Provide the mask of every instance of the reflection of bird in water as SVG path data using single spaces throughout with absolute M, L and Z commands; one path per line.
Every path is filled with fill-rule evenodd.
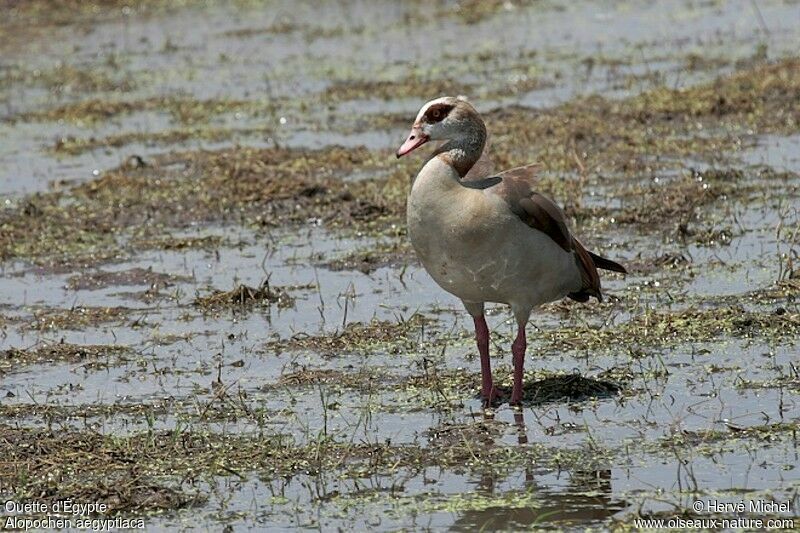
M 489 355 L 489 333 L 484 314 L 485 301 L 511 305 L 518 327 L 516 340 L 512 344 L 514 374 L 511 404 L 521 404 L 523 369 L 526 346 L 525 327 L 533 308 L 566 296 L 579 301 L 587 301 L 590 297 L 601 298 L 598 268 L 625 273 L 625 267 L 586 250 L 570 232 L 565 215 L 555 203 L 536 191 L 533 166 L 520 167 L 497 174 L 490 173 L 483 154 L 486 143 L 486 127 L 478 112 L 464 98 L 442 97 L 425 104 L 419 112 L 407 139 L 397 152 L 399 158 L 431 140 L 448 141 L 434 152 L 416 177 L 408 198 L 407 215 L 410 240 L 426 270 L 442 288 L 460 298 L 473 318 L 481 364 L 483 399 L 490 404 L 499 394 L 492 380 Z
M 451 527 L 452 531 L 471 531 L 518 530 L 532 526 L 549 524 L 558 528 L 572 524 L 584 526 L 600 523 L 626 507 L 625 501 L 614 499 L 611 484 L 611 473 L 610 469 L 584 471 L 580 470 L 569 472 L 570 479 L 569 486 L 558 491 L 536 485 L 533 463 L 525 466 L 525 477 L 521 487 L 507 490 L 512 493 L 535 493 L 537 503 L 536 507 L 492 507 L 484 509 L 463 511 Z M 486 496 L 495 495 L 495 486 L 504 481 L 511 481 L 511 476 L 505 480 L 496 478 L 494 472 L 485 472 L 476 485 L 475 493 Z M 523 412 L 515 412 L 514 419 L 519 445 L 526 445 L 528 441 Z

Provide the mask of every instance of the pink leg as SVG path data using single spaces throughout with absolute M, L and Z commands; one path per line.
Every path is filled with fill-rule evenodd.
M 483 399 L 489 404 L 492 400 L 495 393 L 492 379 L 489 352 L 489 330 L 483 314 L 476 317 L 473 317 L 476 337 L 476 341 L 481 360 L 482 394 Z
M 511 401 L 511 405 L 520 405 L 522 400 L 524 361 L 526 349 L 526 340 L 525 325 L 518 327 L 518 334 L 512 345 L 513 364 L 514 368 L 513 387 Z

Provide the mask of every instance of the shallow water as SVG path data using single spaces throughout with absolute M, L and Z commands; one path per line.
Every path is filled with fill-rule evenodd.
M 17 259 L 2 263 L 0 310 L 9 321 L 0 332 L 0 351 L 61 343 L 130 346 L 133 353 L 104 361 L 37 362 L 3 370 L 0 393 L 5 422 L 40 428 L 56 421 L 67 429 L 122 435 L 184 427 L 226 433 L 287 435 L 300 445 L 320 438 L 430 449 L 454 427 L 468 447 L 542 448 L 544 457 L 565 453 L 564 465 L 537 460 L 495 468 L 407 466 L 349 476 L 337 471 L 277 477 L 256 471 L 205 477 L 194 486 L 209 497 L 204 505 L 147 516 L 148 527 L 356 529 L 516 529 L 535 526 L 580 529 L 611 526 L 637 515 L 685 508 L 696 494 L 721 494 L 723 498 L 769 493 L 797 504 L 798 446 L 795 434 L 778 431 L 754 437 L 746 429 L 798 421 L 797 340 L 731 333 L 699 339 L 675 337 L 665 344 L 635 346 L 622 337 L 598 350 L 580 345 L 555 350 L 545 334 L 560 327 L 607 329 L 652 312 L 742 303 L 748 310 L 798 312 L 795 299 L 747 302 L 744 295 L 772 287 L 781 274 L 778 258 L 789 249 L 776 227 L 796 223 L 800 144 L 797 136 L 753 135 L 754 146 L 736 154 L 740 164 L 789 171 L 784 195 L 714 204 L 714 229 L 730 232 L 723 242 L 679 242 L 650 229 L 614 226 L 603 244 L 616 259 L 646 264 L 668 252 L 687 257 L 686 267 L 633 270 L 629 277 L 603 280 L 612 303 L 605 307 L 546 307 L 531 319 L 528 380 L 573 374 L 621 384 L 621 394 L 588 399 L 531 401 L 519 412 L 505 404 L 485 412 L 475 388 L 451 386 L 448 371 L 458 370 L 477 380 L 479 366 L 472 341 L 471 323 L 456 299 L 441 291 L 414 259 L 364 272 L 330 269 L 330 262 L 355 250 L 373 249 L 393 239 L 342 232 L 312 223 L 267 229 L 217 223 L 169 232 L 176 237 L 220 237 L 226 244 L 210 249 L 148 250 L 86 269 L 42 267 Z M 663 3 L 543 3 L 502 9 L 468 26 L 451 3 L 348 2 L 340 5 L 245 3 L 177 7 L 76 16 L 71 24 L 13 29 L 11 41 L 2 39 L 3 66 L 48 72 L 61 63 L 134 83 L 130 90 L 46 90 L 39 81 L 0 81 L 5 121 L 0 122 L 0 193 L 8 206 L 59 181 L 85 182 L 139 154 L 144 160 L 174 150 L 212 150 L 237 144 L 252 146 L 394 148 L 405 128 L 371 125 L 371 115 L 413 114 L 424 97 L 403 92 L 388 101 L 370 94 L 326 102 L 322 93 L 339 82 L 398 81 L 410 74 L 470 82 L 484 110 L 515 104 L 543 109 L 591 93 L 620 99 L 659 84 L 682 88 L 713 78 L 760 51 L 772 59 L 796 52 L 800 14 L 793 2 Z M 91 98 L 132 101 L 163 95 L 251 102 L 245 111 L 212 112 L 196 126 L 232 129 L 231 138 L 172 142 L 134 141 L 69 155 L 54 150 L 59 138 L 87 139 L 188 127 L 166 109 L 133 111 L 93 122 L 18 119 L 21 114 Z M 284 348 L 293 338 L 335 338 L 354 323 L 406 321 L 418 313 L 431 321 L 392 340 L 350 346 Z M 293 304 L 207 312 L 193 305 L 197 297 L 243 284 L 256 288 L 267 278 L 295 298 Z M 147 282 L 75 289 L 69 283 L 85 271 L 123 273 L 143 269 L 175 277 L 146 301 Z M 125 307 L 121 318 L 84 325 L 37 328 L 36 313 L 82 307 Z M 501 305 L 489 311 L 494 366 L 506 377 L 514 322 Z M 541 87 L 514 92 L 502 82 L 512 75 L 542 78 Z M 287 378 L 312 371 L 338 372 L 335 379 L 295 383 Z M 725 60 L 687 73 L 686 55 Z M 413 385 L 412 379 L 431 373 L 444 389 Z M 706 431 L 719 432 L 692 446 L 677 438 Z M 586 205 L 618 205 L 598 188 Z M 358 169 L 343 178 L 348 183 L 373 177 Z M 219 385 L 246 407 L 220 401 Z M 498 430 L 491 437 L 470 433 L 483 424 Z M 713 163 L 686 160 L 681 169 L 713 167 Z M 353 384 L 346 376 L 373 375 Z

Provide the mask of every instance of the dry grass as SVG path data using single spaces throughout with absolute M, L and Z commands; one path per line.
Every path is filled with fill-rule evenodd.
M 47 308 L 34 310 L 32 319 L 23 323 L 22 328 L 42 331 L 49 330 L 79 330 L 104 324 L 113 323 L 120 323 L 128 317 L 132 310 L 122 307 L 105 307 L 77 306 L 70 309 L 61 309 Z
M 393 353 L 399 353 L 405 350 L 411 349 L 418 344 L 425 325 L 432 321 L 418 314 L 416 314 L 400 322 L 395 322 L 376 320 L 366 324 L 357 322 L 348 324 L 342 331 L 331 335 L 315 336 L 300 334 L 286 340 L 268 342 L 266 348 L 270 350 L 312 350 L 323 355 L 338 355 L 355 351 L 373 350 L 381 346 L 387 347 Z
M 794 340 L 800 332 L 800 314 L 795 312 L 770 312 L 748 311 L 739 306 L 722 306 L 703 309 L 690 308 L 674 312 L 657 312 L 648 310 L 614 327 L 598 329 L 589 326 L 564 328 L 547 331 L 544 336 L 546 348 L 553 351 L 574 350 L 596 352 L 645 347 L 650 349 L 682 343 L 701 342 L 723 337 L 740 337 L 745 338 L 762 337 L 775 341 L 779 339 Z
M 115 363 L 125 360 L 125 357 L 132 354 L 132 350 L 126 346 L 103 345 L 79 345 L 63 343 L 45 344 L 26 349 L 12 348 L 0 353 L 0 370 L 8 372 L 29 364 L 62 363 L 94 363 L 111 360 Z
M 240 285 L 229 291 L 214 290 L 210 295 L 199 297 L 194 301 L 194 305 L 200 308 L 205 312 L 213 312 L 225 309 L 242 310 L 257 306 L 269 306 L 276 303 L 280 308 L 292 307 L 294 300 L 283 287 L 270 286 L 267 280 L 262 286 L 255 288 L 244 285 Z
M 402 221 L 409 181 L 419 163 L 413 159 L 397 161 L 389 153 L 357 148 L 332 147 L 320 150 L 306 150 L 234 148 L 212 152 L 171 153 L 140 165 L 125 165 L 71 190 L 34 195 L 0 213 L 0 257 L 90 264 L 124 256 L 127 252 L 118 245 L 118 236 L 138 229 L 144 221 L 161 229 L 181 228 L 197 222 L 234 221 L 258 226 L 319 220 L 336 227 L 383 233 Z M 500 169 L 539 160 L 545 169 L 539 188 L 559 200 L 580 224 L 597 224 L 596 231 L 615 220 L 634 224 L 697 219 L 696 206 L 709 204 L 721 197 L 732 199 L 755 191 L 737 186 L 734 172 L 699 183 L 691 172 L 657 187 L 640 177 L 680 171 L 682 157 L 713 158 L 737 150 L 750 130 L 765 132 L 794 131 L 800 112 L 800 84 L 797 60 L 787 60 L 771 65 L 760 65 L 688 91 L 654 91 L 619 102 L 596 97 L 581 99 L 542 112 L 512 107 L 486 114 L 493 137 L 493 154 Z M 607 196 L 632 199 L 618 208 L 586 207 L 581 202 L 586 185 L 602 185 Z M 378 177 L 347 183 L 343 178 L 353 172 L 373 171 Z M 658 112 L 643 118 L 641 112 L 651 100 Z M 725 94 L 727 105 L 714 107 L 718 94 Z M 692 130 L 692 122 L 704 121 L 704 130 Z M 745 100 L 754 103 L 738 106 L 731 104 Z M 762 180 L 753 186 L 770 187 Z M 686 98 L 696 102 L 687 107 Z

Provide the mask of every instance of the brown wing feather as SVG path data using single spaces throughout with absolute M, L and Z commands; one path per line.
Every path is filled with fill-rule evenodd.
M 590 296 L 596 297 L 598 301 L 602 301 L 600 278 L 593 260 L 586 248 L 579 241 L 573 237 L 573 243 L 581 273 L 582 283 L 582 290 L 576 293 L 571 293 L 567 296 L 578 301 L 587 301 Z
M 526 222 L 531 226 L 545 233 L 563 249 L 568 252 L 573 249 L 572 237 L 566 223 L 565 216 L 558 206 L 546 197 L 538 193 L 533 192 L 530 197 L 520 199 L 519 204 L 528 216 Z
M 624 266 L 614 261 L 600 256 L 590 251 L 589 254 L 591 257 L 597 268 L 607 270 L 618 272 L 623 274 L 627 274 L 627 271 Z
M 493 191 L 504 199 L 514 213 L 530 226 L 546 234 L 563 249 L 568 252 L 573 250 L 572 237 L 566 222 L 566 217 L 560 208 L 551 200 L 545 196 L 533 190 L 537 165 L 528 165 L 511 169 L 497 175 L 503 179 L 501 183 L 489 190 Z
M 582 285 L 581 291 L 567 295 L 577 301 L 587 301 L 591 295 L 601 301 L 600 281 L 596 266 L 590 254 L 585 248 L 570 232 L 565 214 L 554 202 L 545 196 L 532 190 L 535 179 L 536 164 L 523 167 L 518 167 L 499 174 L 503 179 L 501 183 L 487 190 L 493 191 L 505 199 L 511 209 L 527 224 L 533 228 L 544 233 L 563 249 L 568 252 L 575 252 L 576 262 L 580 270 Z

